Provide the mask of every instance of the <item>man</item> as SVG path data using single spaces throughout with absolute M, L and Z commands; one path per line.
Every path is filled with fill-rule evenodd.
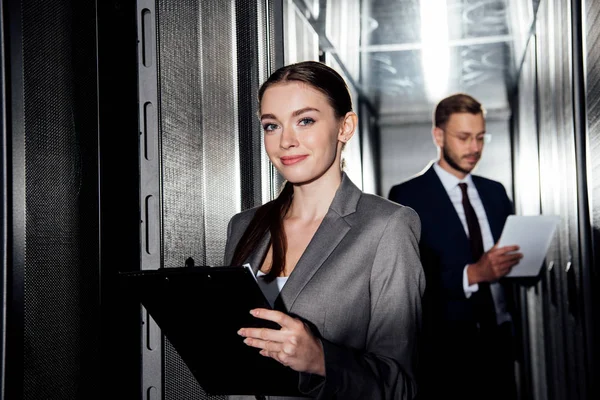
M 421 257 L 426 276 L 427 286 L 423 308 L 423 332 L 419 380 L 419 399 L 439 398 L 436 393 L 443 393 L 443 398 L 476 399 L 515 399 L 513 335 L 510 294 L 501 280 L 522 257 L 517 246 L 496 247 L 507 217 L 513 212 L 511 203 L 501 183 L 471 174 L 481 157 L 486 136 L 485 111 L 478 101 L 466 94 L 456 94 L 442 100 L 435 109 L 434 117 L 433 138 L 439 150 L 439 159 L 424 173 L 392 188 L 388 199 L 413 208 L 418 213 L 422 224 L 420 245 Z

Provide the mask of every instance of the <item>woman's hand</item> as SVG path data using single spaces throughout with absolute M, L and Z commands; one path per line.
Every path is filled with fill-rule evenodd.
M 278 311 L 259 308 L 251 310 L 251 314 L 255 317 L 274 322 L 281 326 L 280 331 L 266 328 L 243 328 L 238 331 L 239 335 L 245 337 L 244 343 L 252 347 L 261 349 L 260 354 L 272 358 L 296 371 L 317 374 L 325 377 L 325 364 L 322 344 L 313 334 L 307 325 L 300 320 Z

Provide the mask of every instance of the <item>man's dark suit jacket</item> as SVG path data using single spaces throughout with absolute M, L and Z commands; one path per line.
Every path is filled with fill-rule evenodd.
M 425 389 L 447 381 L 453 373 L 460 374 L 451 379 L 461 380 L 463 375 L 470 374 L 456 370 L 478 368 L 478 351 L 485 346 L 477 348 L 471 343 L 478 343 L 478 331 L 471 302 L 465 295 L 463 285 L 463 271 L 466 265 L 478 261 L 472 259 L 468 237 L 453 205 L 432 165 L 426 172 L 392 188 L 389 193 L 389 199 L 414 209 L 421 219 L 422 231 L 419 247 L 426 278 L 426 290 L 423 302 L 423 322 L 421 372 L 426 378 L 420 388 Z M 485 178 L 471 175 L 484 207 L 494 241 L 498 241 L 507 218 L 512 212 L 512 205 L 502 184 Z M 506 293 L 509 312 L 511 305 L 509 301 L 510 293 Z M 449 390 L 449 395 L 456 394 Z
M 452 203 L 435 170 L 431 166 L 425 173 L 396 186 L 390 190 L 389 199 L 414 209 L 419 215 L 422 225 L 422 234 L 420 242 L 421 256 L 427 279 L 427 286 L 437 290 L 437 296 L 444 304 L 438 304 L 438 311 L 443 321 L 450 323 L 454 322 L 475 324 L 472 306 L 465 295 L 463 285 L 463 271 L 466 265 L 478 261 L 472 259 L 468 237 Z M 471 175 L 484 207 L 494 241 L 497 242 L 500 237 L 505 221 L 512 212 L 512 205 L 502 184 L 485 178 Z

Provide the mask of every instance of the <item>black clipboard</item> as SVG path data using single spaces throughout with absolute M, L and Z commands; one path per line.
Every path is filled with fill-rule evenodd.
M 261 356 L 258 349 L 247 346 L 236 332 L 243 327 L 266 327 L 279 329 L 277 324 L 255 318 L 248 312 L 254 308 L 271 308 L 250 270 L 244 267 L 196 267 L 166 268 L 120 273 L 121 288 L 128 301 L 138 301 L 144 306 L 186 364 L 202 388 L 209 394 L 246 395 L 303 396 L 298 390 L 299 373 L 270 358 Z

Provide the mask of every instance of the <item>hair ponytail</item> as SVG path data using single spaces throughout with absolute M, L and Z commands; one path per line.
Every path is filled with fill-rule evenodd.
M 276 278 L 285 269 L 285 258 L 287 250 L 287 240 L 283 226 L 283 221 L 290 207 L 293 195 L 293 185 L 287 181 L 278 197 L 258 208 L 253 218 L 236 247 L 232 261 L 232 265 L 241 265 L 251 254 L 257 247 L 260 241 L 269 229 L 271 237 L 270 243 L 272 247 L 272 260 L 271 267 L 265 278 L 269 282 Z

